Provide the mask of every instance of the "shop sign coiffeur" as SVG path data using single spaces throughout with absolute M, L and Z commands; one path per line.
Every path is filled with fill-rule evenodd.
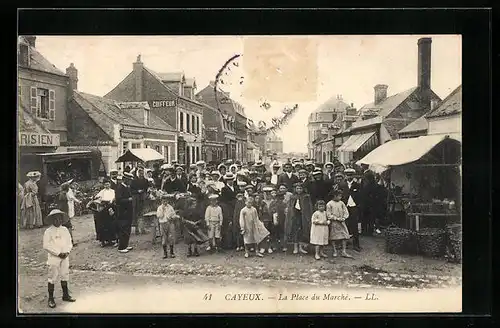
M 19 132 L 19 146 L 40 147 L 58 147 L 60 144 L 60 138 L 59 134 L 49 134 L 31 133 Z

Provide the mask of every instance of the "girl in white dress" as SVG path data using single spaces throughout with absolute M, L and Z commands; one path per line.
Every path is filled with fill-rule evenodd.
M 341 256 L 348 258 L 353 258 L 346 251 L 346 247 L 347 241 L 350 237 L 348 229 L 344 221 L 349 217 L 349 213 L 347 208 L 345 204 L 341 201 L 342 195 L 342 191 L 337 189 L 334 193 L 334 198 L 327 203 L 326 214 L 327 212 L 327 218 L 331 221 L 330 228 L 330 233 L 329 238 L 332 244 L 333 248 L 333 258 L 338 256 L 336 247 L 336 243 L 341 242 L 342 246 L 342 251 Z
M 311 222 L 310 243 L 315 246 L 315 259 L 320 261 L 321 257 L 327 258 L 328 257 L 323 251 L 324 246 L 328 245 L 329 229 L 330 220 L 328 220 L 327 215 L 325 211 L 326 206 L 324 200 L 319 200 L 316 204 L 317 210 L 312 214 Z

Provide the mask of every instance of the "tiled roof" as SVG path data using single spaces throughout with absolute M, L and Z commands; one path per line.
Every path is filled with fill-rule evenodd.
M 156 74 L 160 79 L 162 81 L 171 81 L 173 82 L 182 81 L 183 76 L 184 78 L 184 73 L 182 72 L 172 72 L 168 73 L 156 73 Z
M 21 103 L 18 110 L 18 131 L 21 132 L 44 133 L 50 133 L 48 129 L 45 128 L 41 122 L 40 122 L 30 114 Z
M 418 88 L 414 87 L 407 90 L 388 97 L 378 104 L 376 106 L 373 102 L 365 105 L 360 109 L 360 113 L 363 113 L 364 111 L 373 110 L 378 113 L 379 116 L 386 117 L 389 115 L 405 100 Z M 361 120 L 361 116 L 360 118 L 357 120 Z
M 162 74 L 184 74 L 182 73 L 158 73 L 144 66 L 143 65 L 144 70 L 149 73 L 159 81 L 164 88 L 180 98 L 189 102 L 202 106 L 203 104 L 199 102 L 196 100 L 181 96 L 176 92 L 163 83 L 164 79 L 162 78 Z
M 402 129 L 397 133 L 402 134 L 406 134 L 425 131 L 428 129 L 428 122 L 424 115 L 414 121 Z
M 456 114 L 461 113 L 462 109 L 462 85 L 458 87 L 444 99 L 438 107 L 431 111 L 426 114 L 426 117 L 429 118 L 444 116 Z
M 398 137 L 398 132 L 409 124 L 410 121 L 402 119 L 384 119 L 382 123 L 382 124 L 386 129 L 391 137 L 391 139 L 397 139 Z
M 121 109 L 115 101 L 105 98 L 77 91 L 74 91 L 74 99 L 87 114 L 112 138 L 114 137 L 114 124 L 123 124 L 140 127 L 147 127 L 171 131 L 175 131 L 175 129 L 158 117 L 152 112 L 150 112 L 150 124 L 147 126 L 135 119 L 126 112 L 127 110 Z
M 41 71 L 62 76 L 66 76 L 66 74 L 51 63 L 39 52 L 34 47 L 30 46 L 29 48 L 30 58 L 30 68 Z M 23 37 L 20 37 L 19 40 L 20 43 L 28 43 Z

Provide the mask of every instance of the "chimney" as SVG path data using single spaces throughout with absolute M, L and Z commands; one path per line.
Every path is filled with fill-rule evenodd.
M 431 102 L 430 109 L 433 110 L 437 107 L 438 107 L 439 102 L 440 101 L 436 99 L 432 99 Z
M 29 67 L 30 65 L 30 49 L 29 45 L 26 41 L 22 40 L 21 40 L 19 44 L 19 53 L 18 64 L 21 66 L 25 67 Z
M 387 93 L 388 85 L 380 84 L 378 84 L 374 86 L 374 104 L 377 105 L 381 102 L 387 98 Z
M 135 83 L 135 101 L 142 101 L 143 99 L 142 89 L 143 83 L 142 84 L 143 76 L 143 70 L 144 66 L 141 60 L 141 56 L 140 53 L 137 57 L 136 62 L 133 63 L 133 68 Z
M 78 90 L 77 86 L 78 82 L 78 70 L 75 68 L 74 63 L 71 63 L 69 67 L 67 68 L 66 69 L 66 74 L 69 78 L 69 83 L 68 88 L 69 86 L 69 92 L 68 96 L 72 97 L 72 91 L 74 90 Z
M 424 109 L 429 109 L 431 105 L 430 101 L 431 81 L 431 48 L 432 38 L 420 38 L 418 41 L 418 86 L 422 100 L 422 104 Z
M 25 38 L 29 45 L 34 48 L 36 47 L 36 36 L 25 36 Z

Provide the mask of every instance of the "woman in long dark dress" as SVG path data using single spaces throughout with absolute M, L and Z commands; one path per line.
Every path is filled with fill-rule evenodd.
M 116 237 L 115 224 L 116 207 L 115 204 L 115 191 L 111 187 L 110 181 L 104 181 L 104 187 L 94 198 L 100 202 L 100 211 L 95 214 L 97 218 L 99 229 L 98 239 L 101 243 L 102 247 L 113 245 Z
M 287 241 L 292 242 L 294 245 L 293 253 L 296 254 L 300 253 L 307 254 L 307 252 L 304 248 L 309 243 L 312 211 L 312 203 L 309 194 L 305 193 L 301 183 L 297 183 L 295 186 L 295 193 L 291 196 L 287 206 L 287 210 L 285 226 L 286 231 Z

